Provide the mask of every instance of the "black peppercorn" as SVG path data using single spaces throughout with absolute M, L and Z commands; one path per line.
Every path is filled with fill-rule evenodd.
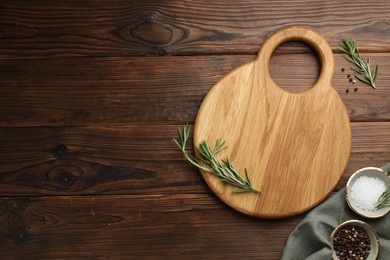
M 338 230 L 333 239 L 333 248 L 336 254 L 340 260 L 344 260 L 353 258 L 354 259 L 359 259 L 366 260 L 370 252 L 371 247 L 370 246 L 370 240 L 366 231 L 362 228 L 358 226 L 352 225 L 347 225 Z

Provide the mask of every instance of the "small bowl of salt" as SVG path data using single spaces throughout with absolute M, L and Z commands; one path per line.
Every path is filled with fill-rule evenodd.
M 370 218 L 379 218 L 384 216 L 390 211 L 390 207 L 386 207 L 378 209 L 376 208 L 376 204 L 379 198 L 386 190 L 390 185 L 390 179 L 385 171 L 379 168 L 373 167 L 367 167 L 359 170 L 354 173 L 350 178 L 347 183 L 346 188 L 346 199 L 347 203 L 352 210 L 359 215 L 363 217 Z

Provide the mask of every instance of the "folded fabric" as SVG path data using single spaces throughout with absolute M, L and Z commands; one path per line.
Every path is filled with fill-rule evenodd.
M 290 235 L 286 243 L 281 260 L 304 260 L 302 259 L 313 260 L 332 259 L 332 248 L 328 240 L 331 233 L 338 225 L 345 221 L 355 219 L 361 220 L 373 226 L 380 238 L 380 254 L 379 259 L 390 260 L 390 215 L 377 219 L 369 219 L 361 217 L 354 213 L 348 206 L 345 199 L 345 187 L 324 202 L 309 212 L 301 222 L 296 227 Z M 386 172 L 390 172 L 390 163 L 382 167 Z

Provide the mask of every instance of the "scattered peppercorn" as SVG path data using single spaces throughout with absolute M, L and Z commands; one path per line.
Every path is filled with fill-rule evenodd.
M 352 76 L 349 74 L 346 76 L 349 78 Z
M 353 82 L 353 79 L 351 78 L 350 77 L 349 82 Z
M 358 87 L 354 88 L 354 91 L 357 92 L 358 91 Z
M 354 225 L 347 225 L 338 230 L 334 237 L 333 242 L 333 248 L 335 252 L 337 257 L 341 260 L 352 259 L 361 259 L 366 260 L 370 253 L 371 248 L 370 243 L 370 239 L 366 231 L 362 228 L 358 226 Z
M 344 72 L 345 70 L 345 68 L 341 68 L 341 71 Z
M 346 93 L 349 93 L 349 89 L 346 89 Z

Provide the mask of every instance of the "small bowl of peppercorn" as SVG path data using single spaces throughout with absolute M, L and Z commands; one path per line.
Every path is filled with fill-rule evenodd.
M 331 234 L 329 239 L 333 250 L 332 258 L 335 260 L 360 259 L 361 260 L 374 260 L 379 257 L 380 245 L 380 241 L 378 236 L 375 230 L 368 224 L 362 221 L 358 220 L 349 220 L 337 226 Z

